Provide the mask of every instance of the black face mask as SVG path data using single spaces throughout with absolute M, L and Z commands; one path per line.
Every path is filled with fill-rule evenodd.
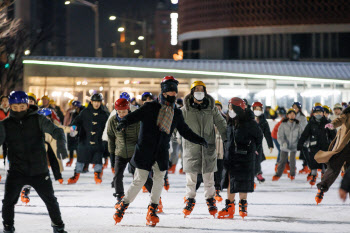
M 27 114 L 27 110 L 22 111 L 18 112 L 14 111 L 11 109 L 10 112 L 10 116 L 14 117 L 15 118 L 20 120 L 21 119 Z
M 165 99 L 166 101 L 172 104 L 175 103 L 176 99 L 176 96 L 170 96 L 168 95 Z

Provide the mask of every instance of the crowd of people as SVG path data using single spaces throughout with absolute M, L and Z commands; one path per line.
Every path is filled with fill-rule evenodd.
M 102 184 L 103 172 L 110 160 L 114 177 L 111 183 L 116 199 L 114 219 L 116 224 L 121 222 L 129 206 L 135 199 L 140 190 L 151 193 L 146 220 L 147 226 L 155 226 L 159 221 L 158 213 L 162 212 L 163 206 L 161 195 L 163 189 L 169 190 L 168 174 L 174 174 L 181 159 L 179 173 L 184 175 L 186 182 L 185 205 L 183 212 L 185 217 L 191 214 L 195 206 L 198 187 L 204 182 L 204 197 L 207 204 L 209 214 L 220 219 L 234 219 L 236 199 L 239 207 L 239 215 L 243 218 L 248 215 L 248 193 L 254 192 L 257 184 L 265 182 L 260 164 L 266 159 L 262 144 L 264 137 L 267 143 L 270 155 L 276 146 L 278 153 L 273 180 L 277 182 L 284 173 L 293 181 L 297 173 L 296 160 L 298 150 L 304 165 L 298 174 L 307 174 L 307 180 L 312 186 L 316 184 L 319 171 L 322 179 L 317 185 L 318 191 L 315 198 L 317 204 L 321 203 L 325 193 L 334 182 L 342 170 L 344 176 L 339 193 L 340 197 L 345 200 L 350 190 L 350 171 L 346 169 L 350 163 L 350 108 L 344 104 L 335 104 L 333 109 L 316 102 L 308 118 L 302 111 L 302 104 L 298 102 L 291 103 L 290 108 L 278 107 L 273 110 L 257 101 L 250 106 L 247 100 L 232 96 L 228 103 L 227 111 L 223 111 L 223 104 L 208 94 L 206 84 L 202 81 L 193 82 L 188 94 L 182 99 L 178 98 L 178 82 L 173 76 L 167 76 L 161 80 L 161 95 L 155 96 L 149 92 L 143 93 L 140 105 L 124 91 L 114 103 L 114 109 L 110 114 L 104 103 L 103 96 L 99 93 L 93 94 L 87 106 L 83 106 L 79 100 L 70 100 L 64 115 L 59 106 L 47 96 L 40 97 L 40 104 L 34 93 L 15 91 L 8 96 L 0 96 L 0 143 L 3 147 L 4 158 L 9 164 L 2 210 L 4 232 L 14 232 L 14 207 L 19 197 L 27 204 L 32 186 L 46 205 L 51 219 L 54 233 L 63 233 L 65 228 L 53 189 L 48 168 L 50 167 L 55 180 L 63 184 L 62 172 L 64 168 L 63 159 L 69 159 L 64 166 L 69 167 L 73 165 L 75 152 L 77 157 L 73 176 L 66 181 L 69 186 L 77 183 L 81 173 L 89 172 L 89 165 L 93 164 L 95 184 Z M 128 190 L 124 190 L 124 173 L 126 169 L 134 176 Z M 223 201 L 222 189 L 228 189 L 224 208 L 219 211 L 215 203 Z M 267 119 L 280 120 L 271 131 Z

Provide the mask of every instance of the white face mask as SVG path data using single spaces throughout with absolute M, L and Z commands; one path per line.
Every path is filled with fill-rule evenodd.
M 237 114 L 232 110 L 229 110 L 229 114 L 230 118 L 235 118 Z
M 254 110 L 254 112 L 255 116 L 260 117 L 258 116 L 262 115 L 262 111 L 258 110 Z
M 204 99 L 205 95 L 205 93 L 203 92 L 194 92 L 194 98 L 199 101 L 202 101 Z

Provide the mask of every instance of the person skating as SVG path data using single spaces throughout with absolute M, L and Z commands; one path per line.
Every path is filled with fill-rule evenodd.
M 68 184 L 75 184 L 78 180 L 84 168 L 84 165 L 90 163 L 95 164 L 94 169 L 94 177 L 96 184 L 100 184 L 102 181 L 102 176 L 103 172 L 102 165 L 102 160 L 104 149 L 105 149 L 102 142 L 102 134 L 106 123 L 108 118 L 108 114 L 101 107 L 102 102 L 103 98 L 101 94 L 95 94 L 91 96 L 91 101 L 86 109 L 83 110 L 74 120 L 71 124 L 72 126 L 76 126 L 79 133 L 78 153 L 77 161 L 74 173 L 74 176 L 68 179 Z
M 10 233 L 15 231 L 14 224 L 14 208 L 20 195 L 23 185 L 29 185 L 33 187 L 44 202 L 48 210 L 51 220 L 54 233 L 64 233 L 64 224 L 62 220 L 59 205 L 55 196 L 48 168 L 46 154 L 44 137 L 45 133 L 50 134 L 57 142 L 57 154 L 63 157 L 67 154 L 65 146 L 66 142 L 64 132 L 44 116 L 37 114 L 38 107 L 34 105 L 28 105 L 28 97 L 26 93 L 22 91 L 15 91 L 10 94 L 9 100 L 10 104 L 10 116 L 0 123 L 0 144 L 6 143 L 8 150 L 9 169 L 5 185 L 5 192 L 3 201 L 2 212 L 4 231 Z
M 272 178 L 273 181 L 277 181 L 282 175 L 285 168 L 285 164 L 287 163 L 288 155 L 290 155 L 290 172 L 288 175 L 292 181 L 295 179 L 296 165 L 296 159 L 297 145 L 303 130 L 299 122 L 296 118 L 296 110 L 292 108 L 288 110 L 286 117 L 282 122 L 279 128 L 278 133 L 278 141 L 281 146 L 281 153 L 276 174 Z
M 326 128 L 333 129 L 340 127 L 335 137 L 329 146 L 328 151 L 319 150 L 315 156 L 315 160 L 319 163 L 326 163 L 327 169 L 324 175 L 321 179 L 321 182 L 317 183 L 318 192 L 315 198 L 317 204 L 321 203 L 324 197 L 324 193 L 328 191 L 331 186 L 337 178 L 345 162 L 350 165 L 350 146 L 349 142 L 350 138 L 350 107 L 347 107 L 342 113 L 339 118 L 337 118 L 330 123 L 325 126 Z
M 255 161 L 258 154 L 257 150 L 261 146 L 263 138 L 263 134 L 257 123 L 250 115 L 247 111 L 245 103 L 242 99 L 235 97 L 229 101 L 229 109 L 227 118 L 228 124 L 227 135 L 228 141 L 225 146 L 224 167 L 224 174 L 222 182 L 222 188 L 227 188 L 227 196 L 225 208 L 218 212 L 218 218 L 222 219 L 227 218 L 233 218 L 235 213 L 235 199 L 236 193 L 239 193 L 239 215 L 243 218 L 247 216 L 247 199 L 248 193 L 254 192 L 255 165 Z
M 8 96 L 1 96 L 0 99 L 0 120 L 3 120 L 8 117 L 10 113 L 10 109 Z
M 333 108 L 333 114 L 334 115 L 330 116 L 330 120 L 332 121 L 340 117 L 343 110 L 343 108 L 341 104 L 340 103 L 336 103 Z
M 38 105 L 37 98 L 35 94 L 33 93 L 27 93 L 29 99 L 28 104 L 31 105 Z
M 42 101 L 42 105 L 38 107 L 41 109 L 44 108 L 51 108 L 53 110 L 52 114 L 52 118 L 60 123 L 64 120 L 62 118 L 62 120 L 58 117 L 57 113 L 56 113 L 54 108 L 50 106 L 50 99 L 47 95 L 43 95 L 45 96 L 42 96 L 41 101 Z
M 184 98 L 184 106 L 182 109 L 184 120 L 195 133 L 206 139 L 209 145 L 208 150 L 202 147 L 193 143 L 185 141 L 183 149 L 184 153 L 183 158 L 184 171 L 186 174 L 186 205 L 183 211 L 185 216 L 190 215 L 193 210 L 195 203 L 197 179 L 198 174 L 202 174 L 204 185 L 204 194 L 208 207 L 209 213 L 215 217 L 217 210 L 215 197 L 216 193 L 215 187 L 214 174 L 217 170 L 217 162 L 215 128 L 216 126 L 224 142 L 226 141 L 226 133 L 227 125 L 226 121 L 215 105 L 215 100 L 207 93 L 205 84 L 201 81 L 195 81 L 191 86 L 191 93 Z
M 267 143 L 271 154 L 274 148 L 269 125 L 263 113 L 263 104 L 259 102 L 254 102 L 252 106 L 255 117 L 255 119 L 263 133 Z M 262 175 L 261 166 L 261 162 L 266 159 L 264 153 L 262 145 L 258 150 L 259 155 L 257 157 L 255 166 L 256 176 L 259 182 L 263 182 L 266 180 L 265 179 Z
M 315 161 L 314 157 L 316 153 L 320 150 L 327 150 L 332 140 L 335 138 L 336 132 L 325 128 L 326 123 L 327 124 L 331 122 L 324 117 L 324 110 L 322 106 L 317 106 L 313 108 L 313 114 L 310 118 L 309 122 L 305 128 L 298 142 L 298 150 L 302 150 L 303 146 L 306 141 L 309 141 L 309 165 L 311 172 L 308 177 L 308 180 L 310 180 L 310 185 L 312 186 L 316 184 L 317 174 L 317 169 L 322 169 L 323 174 L 325 170 L 325 164 L 319 164 Z
M 296 117 L 294 118 L 298 120 L 302 130 L 304 130 L 308 122 L 306 117 L 302 111 L 302 104 L 299 102 L 295 102 L 292 104 L 292 108 L 295 110 L 296 114 Z M 303 167 L 300 171 L 299 169 L 299 174 L 309 174 L 310 172 L 310 170 L 308 166 L 308 157 L 309 157 L 308 153 L 308 149 L 305 144 L 300 152 L 300 156 L 299 159 L 303 161 L 302 165 Z
M 280 158 L 280 145 L 278 142 L 277 137 L 278 129 L 284 119 L 286 114 L 286 110 L 282 107 L 281 107 L 277 110 L 278 116 L 280 119 L 280 120 L 274 127 L 271 133 L 271 136 L 274 143 L 278 151 L 278 155 L 276 161 L 275 168 L 275 172 L 277 172 L 278 163 Z M 289 165 L 289 161 L 288 163 L 287 161 L 286 166 L 284 173 L 287 173 L 289 169 L 290 171 Z
M 144 92 L 141 96 L 142 104 L 144 104 L 146 102 L 150 102 L 154 100 L 153 94 L 149 92 Z
M 159 97 L 159 102 L 155 101 L 147 103 L 137 110 L 129 114 L 122 119 L 118 125 L 117 130 L 126 130 L 128 126 L 141 121 L 141 125 L 139 137 L 131 162 L 136 168 L 134 179 L 114 216 L 116 224 L 121 221 L 127 208 L 134 200 L 149 176 L 149 172 L 153 169 L 153 185 L 151 195 L 151 201 L 149 205 L 146 220 L 146 225 L 154 226 L 159 222 L 159 218 L 156 213 L 164 182 L 164 176 L 168 168 L 169 162 L 169 145 L 170 139 L 175 127 L 183 137 L 191 142 L 200 144 L 206 147 L 208 146 L 206 140 L 193 132 L 184 121 L 181 110 L 175 108 L 175 104 L 177 92 L 178 81 L 171 76 L 166 76 L 161 83 L 161 93 Z
M 345 202 L 346 199 L 348 194 L 350 195 L 350 169 L 348 169 L 344 176 L 339 189 L 339 195 L 341 199 Z

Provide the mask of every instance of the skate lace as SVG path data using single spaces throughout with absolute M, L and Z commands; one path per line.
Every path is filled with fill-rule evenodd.
M 122 203 L 119 208 L 120 209 L 117 209 L 116 215 L 118 215 L 118 217 L 122 217 L 124 215 L 125 211 L 126 210 L 128 206 L 126 206 L 126 205 Z
M 229 209 L 231 204 L 227 204 L 226 203 L 225 208 L 222 209 L 223 211 L 228 212 L 228 208 Z
M 167 186 L 169 185 L 168 179 L 165 179 L 164 185 Z
M 219 197 L 221 197 L 221 194 L 220 196 L 218 189 L 216 192 L 216 196 Z
M 151 216 L 158 217 L 156 213 L 157 210 L 155 208 L 151 207 L 150 210 L 151 211 L 150 214 Z
M 319 198 L 323 198 L 324 192 L 320 190 L 319 191 L 316 196 Z
M 190 202 L 188 201 L 186 206 L 185 209 L 188 210 L 192 210 L 195 204 L 196 203 Z
M 240 208 L 241 213 L 242 212 L 246 212 L 246 204 L 239 203 L 241 204 L 239 204 Z

